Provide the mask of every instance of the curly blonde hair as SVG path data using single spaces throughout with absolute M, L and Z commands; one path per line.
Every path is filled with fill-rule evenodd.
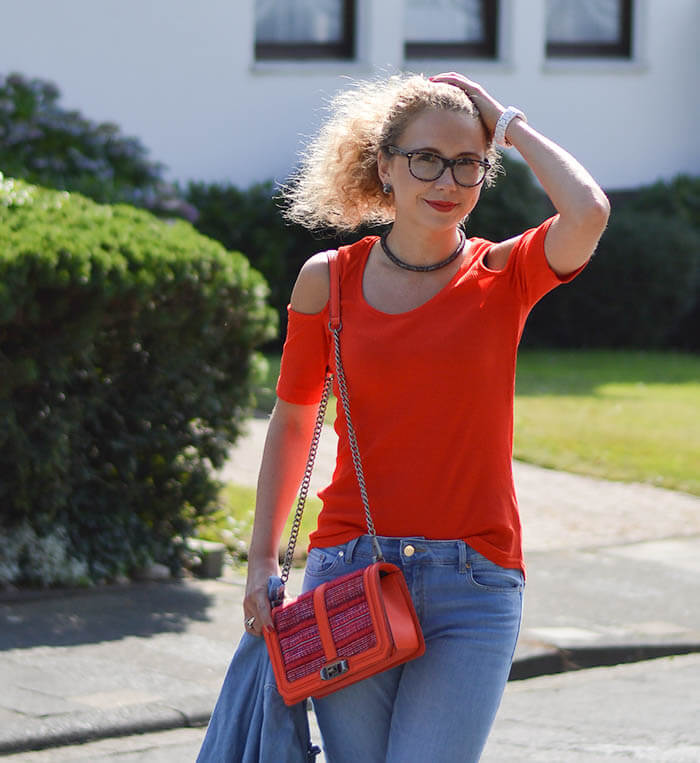
M 377 157 L 379 150 L 395 143 L 415 116 L 427 109 L 443 110 L 466 113 L 478 119 L 478 111 L 466 94 L 458 88 L 444 83 L 434 83 L 422 75 L 408 75 L 404 74 L 376 80 L 355 82 L 352 87 L 337 94 L 329 104 L 330 116 L 305 149 L 299 168 L 280 192 L 285 218 L 312 230 L 333 229 L 339 232 L 349 232 L 361 226 L 391 223 L 394 218 L 393 199 L 383 192 L 378 172 Z M 499 157 L 490 135 L 486 134 L 488 160 L 492 164 L 485 181 L 490 186 L 500 169 Z

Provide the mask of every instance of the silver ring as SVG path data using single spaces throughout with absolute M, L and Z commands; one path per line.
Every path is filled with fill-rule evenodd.
M 246 628 L 252 628 L 253 625 L 255 621 L 255 616 L 250 616 L 252 617 L 247 618 L 244 622 Z

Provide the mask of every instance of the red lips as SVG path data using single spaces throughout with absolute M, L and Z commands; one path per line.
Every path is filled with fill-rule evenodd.
M 458 205 L 456 203 L 441 201 L 436 201 L 426 200 L 426 203 L 434 209 L 440 212 L 450 212 L 454 210 Z

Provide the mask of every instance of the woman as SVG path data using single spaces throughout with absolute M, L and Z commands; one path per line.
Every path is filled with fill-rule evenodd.
M 550 289 L 573 278 L 591 257 L 609 216 L 608 200 L 593 179 L 568 153 L 530 127 L 521 111 L 505 108 L 476 83 L 451 72 L 430 78 L 410 76 L 359 85 L 335 98 L 333 114 L 309 149 L 296 182 L 287 192 L 289 217 L 310 227 L 329 226 L 345 231 L 365 223 L 392 222 L 387 238 L 368 237 L 340 251 L 343 360 L 373 518 L 386 559 L 402 567 L 427 640 L 425 656 L 314 702 L 328 761 L 475 761 L 479 758 L 504 690 L 520 625 L 524 573 L 519 522 L 511 470 L 513 389 L 517 347 L 529 309 Z M 266 581 L 278 572 L 278 548 L 283 525 L 301 480 L 330 349 L 328 330 L 329 275 L 326 257 L 319 253 L 304 264 L 293 291 L 276 405 L 271 419 L 259 479 L 255 525 L 250 550 L 244 613 L 248 633 L 259 635 L 271 622 Z M 338 418 L 338 460 L 331 484 L 320 493 L 324 505 L 311 544 L 304 585 L 305 590 L 372 562 L 342 411 Z M 498 170 L 494 142 L 515 146 L 546 190 L 558 214 L 532 230 L 501 243 L 465 238 L 460 226 L 477 204 L 482 187 Z

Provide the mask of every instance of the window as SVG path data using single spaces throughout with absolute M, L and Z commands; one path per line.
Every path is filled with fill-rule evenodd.
M 256 30 L 256 41 L 255 50 L 257 59 L 317 59 L 321 58 L 345 59 L 354 57 L 354 0 L 256 0 L 255 12 Z
M 497 54 L 496 35 L 498 16 L 498 0 L 406 0 L 405 9 L 405 58 L 466 57 L 495 58 Z
M 583 3 L 579 0 L 547 0 L 547 34 L 546 53 L 549 58 L 566 57 L 608 57 L 631 58 L 632 0 L 587 0 Z

